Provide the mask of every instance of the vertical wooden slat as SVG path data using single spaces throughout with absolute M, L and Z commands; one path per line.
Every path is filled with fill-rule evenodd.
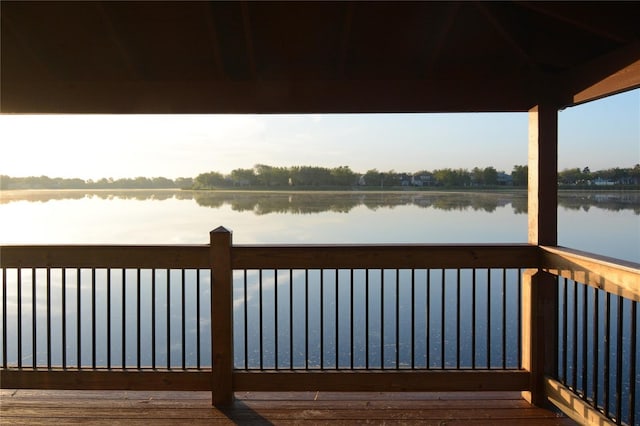
M 183 371 L 186 367 L 186 299 L 185 301 L 186 295 L 185 281 L 186 273 L 185 269 L 182 269 L 181 272 L 181 361 Z
M 233 400 L 233 383 L 232 379 L 233 367 L 233 326 L 232 321 L 233 307 L 232 276 L 233 272 L 231 264 L 232 246 L 232 233 L 223 227 L 219 227 L 210 232 L 210 259 L 212 279 L 211 304 L 211 314 L 212 322 L 211 326 L 212 360 L 212 403 L 216 406 L 230 405 Z
M 289 271 L 289 365 L 290 369 L 294 369 L 294 355 L 293 357 L 294 349 L 294 333 L 293 320 L 294 322 L 293 314 L 294 310 L 293 285 L 293 271 L 291 268 Z
M 166 320 L 166 340 L 167 368 L 170 369 L 171 367 L 171 315 L 170 282 L 170 278 L 171 272 L 169 268 L 166 271 Z
M 47 349 L 47 368 L 50 369 L 51 367 L 51 357 L 52 345 L 51 339 L 52 327 L 51 323 L 52 319 L 51 314 L 51 269 L 46 267 L 46 305 L 47 327 L 46 331 Z
M 17 267 L 17 366 L 19 369 L 22 368 L 22 333 L 23 335 L 22 326 L 22 269 Z
M 91 272 L 91 320 L 92 324 L 91 328 L 92 358 L 92 368 L 96 369 L 97 360 L 96 353 L 96 314 L 96 269 L 92 267 Z
M 152 368 L 155 369 L 156 367 L 156 274 L 157 270 L 153 269 L 151 271 L 151 360 Z M 198 284 L 198 300 L 197 298 L 199 304 L 199 281 Z M 197 334 L 199 337 L 199 326 Z M 198 368 L 200 367 L 198 358 Z M 199 353 L 199 344 L 198 346 L 198 355 Z M 199 310 L 198 312 L 198 319 L 199 317 Z
M 7 369 L 7 329 L 8 325 L 7 320 L 7 281 L 6 268 L 2 268 L 2 328 L 2 368 Z
M 477 275 L 477 271 L 474 267 L 472 270 L 472 285 L 471 294 L 472 300 L 471 313 L 472 351 L 472 358 L 471 363 L 472 369 L 476 369 L 476 343 L 477 339 L 476 320 L 476 291 Z
M 62 283 L 61 281 L 62 290 L 61 288 L 62 293 L 61 297 L 62 299 L 61 303 L 62 307 L 61 319 L 62 323 L 61 325 L 62 341 L 62 366 L 65 370 L 67 366 L 67 330 L 66 318 L 67 314 L 66 297 L 67 297 L 66 292 L 67 283 L 66 282 L 66 269 L 62 267 L 62 277 L 61 275 Z M 110 347 L 110 344 L 107 346 Z
M 32 328 L 31 332 L 32 336 L 32 367 L 35 369 L 37 366 L 37 314 L 36 310 L 37 304 L 37 290 L 36 267 L 30 269 L 32 270 L 31 278 L 31 300 Z
M 82 314 L 81 303 L 81 269 L 77 267 L 76 272 L 76 309 L 76 343 L 77 345 L 76 350 L 77 364 L 77 368 L 80 369 L 82 364 L 81 353 L 82 344 L 81 343 L 81 325 L 82 323 L 81 318 Z M 123 344 L 123 355 L 124 353 L 124 342 Z M 124 298 L 123 300 L 123 310 L 124 308 Z M 124 364 L 124 355 L 123 357 L 123 366 Z M 123 333 L 124 331 L 124 324 L 123 326 Z

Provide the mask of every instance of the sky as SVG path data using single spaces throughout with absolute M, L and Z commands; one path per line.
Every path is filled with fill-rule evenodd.
M 527 163 L 528 113 L 461 113 L 452 114 L 253 115 L 0 115 L 0 174 L 12 176 L 41 176 L 89 179 L 135 177 L 194 177 L 201 173 L 216 171 L 225 174 L 236 168 L 251 168 L 256 164 L 287 167 L 305 165 L 327 167 L 349 166 L 354 171 L 363 173 L 369 170 L 412 172 L 445 168 L 468 168 L 492 166 L 501 171 L 511 172 L 513 166 Z M 559 111 L 559 169 L 589 167 L 592 171 L 615 167 L 631 167 L 640 162 L 640 89 Z

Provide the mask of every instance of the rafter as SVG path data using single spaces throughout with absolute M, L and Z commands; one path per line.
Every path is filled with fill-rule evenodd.
M 516 2 L 516 4 L 534 11 L 541 14 L 591 33 L 598 36 L 603 37 L 616 42 L 625 42 L 629 41 L 629 37 L 623 35 L 610 28 L 604 28 L 594 24 L 584 19 L 578 19 L 565 15 L 558 11 L 549 8 L 549 4 L 545 4 L 544 2 Z
M 250 73 L 253 78 L 257 78 L 257 70 L 255 60 L 255 56 L 253 42 L 253 37 L 248 4 L 247 1 L 241 1 L 240 4 L 242 17 L 246 49 Z
M 537 71 L 539 68 L 537 64 L 516 39 L 511 34 L 505 27 L 488 8 L 483 2 L 474 2 L 474 4 L 485 17 L 492 26 L 507 43 L 518 56 L 529 66 L 529 68 Z
M 340 48 L 340 54 L 338 66 L 338 77 L 344 77 L 345 73 L 345 68 L 347 60 L 350 36 L 355 7 L 355 2 L 348 2 L 346 7 Z
M 433 46 L 432 48 L 426 57 L 424 67 L 424 72 L 428 74 L 433 71 L 452 27 L 460 7 L 459 3 L 450 4 L 444 17 L 442 20 L 442 25 L 439 30 L 434 39 Z
M 209 42 L 215 62 L 216 70 L 219 78 L 224 79 L 225 77 L 224 66 L 220 51 L 220 46 L 216 26 L 214 20 L 214 15 L 213 4 L 210 2 L 200 2 L 203 9 L 203 16 L 205 20 Z
M 5 13 L 2 17 L 2 29 L 9 32 L 15 39 L 18 44 L 19 50 L 25 53 L 37 68 L 39 72 L 39 74 L 48 79 L 53 79 L 54 75 L 51 69 L 47 66 L 46 62 L 42 60 L 40 56 L 28 41 L 23 32 L 18 29 L 18 26 L 13 23 L 9 17 L 8 18 Z
M 93 4 L 106 28 L 109 39 L 114 47 L 115 47 L 120 57 L 123 64 L 131 78 L 135 79 L 139 79 L 141 75 L 140 71 L 135 65 L 132 55 L 127 48 L 125 43 L 114 25 L 113 21 L 101 2 L 94 2 Z

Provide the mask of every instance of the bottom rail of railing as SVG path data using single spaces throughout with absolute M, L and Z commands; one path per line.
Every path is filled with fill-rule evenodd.
M 273 370 L 255 371 L 246 371 L 236 370 L 233 374 L 234 391 L 344 391 L 348 392 L 383 391 L 413 392 L 444 391 L 520 391 L 528 389 L 530 377 L 528 372 L 523 370 L 458 370 L 436 371 L 385 371 L 359 370 L 277 371 Z M 211 370 L 174 370 L 146 369 L 110 370 L 106 369 L 88 370 L 41 369 L 1 369 L 0 374 L 0 382 L 5 389 L 17 388 L 23 389 L 110 390 L 160 390 L 207 391 L 212 389 Z

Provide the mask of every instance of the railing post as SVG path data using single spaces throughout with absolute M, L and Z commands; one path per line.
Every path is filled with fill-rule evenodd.
M 530 390 L 523 393 L 524 398 L 536 406 L 542 406 L 547 405 L 544 380 L 545 376 L 556 377 L 557 373 L 558 334 L 557 323 L 558 301 L 557 277 L 546 272 L 534 269 L 525 271 L 524 275 L 522 293 L 522 368 L 530 372 Z
M 232 277 L 233 271 L 231 263 L 232 239 L 232 232 L 221 226 L 210 232 L 211 297 L 211 327 L 212 381 L 212 403 L 216 406 L 230 405 L 233 401 L 233 383 L 232 379 L 233 367 L 233 304 Z

